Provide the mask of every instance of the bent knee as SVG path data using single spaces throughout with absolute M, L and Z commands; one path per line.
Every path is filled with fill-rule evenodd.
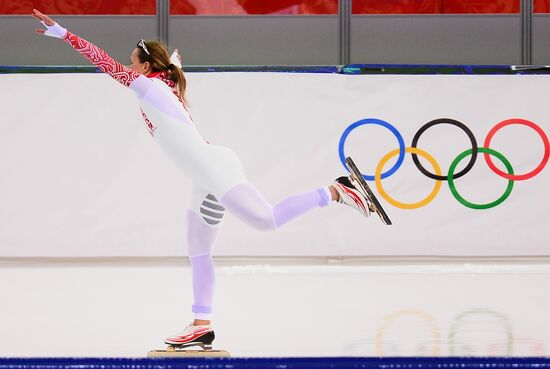
M 269 215 L 253 217 L 250 220 L 250 224 L 255 228 L 258 230 L 263 231 L 271 231 L 277 229 L 277 225 L 274 218 L 271 213 Z

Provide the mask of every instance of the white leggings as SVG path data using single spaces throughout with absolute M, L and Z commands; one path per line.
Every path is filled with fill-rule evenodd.
M 192 310 L 196 319 L 210 320 L 212 309 L 212 302 L 214 290 L 214 266 L 212 258 L 212 250 L 219 231 L 222 225 L 225 213 L 229 212 L 250 226 L 263 231 L 274 230 L 291 220 L 315 208 L 326 206 L 329 202 L 329 196 L 326 189 L 322 188 L 286 198 L 286 199 L 272 207 L 257 190 L 250 183 L 245 182 L 229 190 L 219 201 L 214 195 L 199 187 L 194 187 L 191 203 L 191 208 L 188 212 L 188 248 L 192 269 L 194 300 Z

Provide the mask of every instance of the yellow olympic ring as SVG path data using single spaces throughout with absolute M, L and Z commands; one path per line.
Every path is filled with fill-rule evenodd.
M 402 203 L 390 197 L 383 189 L 381 181 L 381 174 L 384 167 L 388 160 L 399 153 L 400 149 L 395 149 L 384 156 L 379 163 L 376 169 L 375 178 L 376 187 L 381 196 L 393 206 L 404 209 L 415 209 L 426 205 L 433 200 L 439 191 L 441 186 L 441 180 L 436 180 L 432 192 L 424 199 L 415 203 Z M 428 160 L 433 167 L 437 175 L 441 176 L 441 170 L 438 164 L 432 156 L 425 151 L 417 148 L 410 147 L 406 147 L 405 151 L 408 153 L 414 153 L 424 157 Z

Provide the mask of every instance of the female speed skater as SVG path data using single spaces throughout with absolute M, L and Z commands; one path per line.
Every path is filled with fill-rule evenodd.
M 165 339 L 165 343 L 172 346 L 183 347 L 196 345 L 205 348 L 210 348 L 214 337 L 211 319 L 214 284 L 214 266 L 212 258 L 212 249 L 226 212 L 230 213 L 245 223 L 259 230 L 275 230 L 291 220 L 315 208 L 327 206 L 332 200 L 353 207 L 366 217 L 370 215 L 372 206 L 367 197 L 353 180 L 346 176 L 336 179 L 331 185 L 289 197 L 274 206 L 270 205 L 263 196 L 246 178 L 240 160 L 234 152 L 226 147 L 210 144 L 200 136 L 188 112 L 185 96 L 186 82 L 183 72 L 170 57 L 166 46 L 158 42 L 141 40 L 132 51 L 128 68 L 112 59 L 105 51 L 68 31 L 50 18 L 34 9 L 32 16 L 41 22 L 46 29 L 36 29 L 37 34 L 62 39 L 98 67 L 117 81 L 135 92 L 148 130 L 164 152 L 180 169 L 192 179 L 193 185 L 190 207 L 188 211 L 188 253 L 192 268 L 192 281 L 194 301 L 191 309 L 195 320 L 182 331 Z

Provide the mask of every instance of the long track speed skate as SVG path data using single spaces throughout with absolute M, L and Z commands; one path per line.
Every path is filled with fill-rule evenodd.
M 391 225 L 392 223 L 390 219 L 378 200 L 364 179 L 361 173 L 351 158 L 352 157 L 346 157 L 346 164 L 350 172 L 352 181 L 358 184 L 364 194 L 370 202 L 369 207 L 370 209 L 378 214 L 384 224 Z
M 229 352 L 222 350 L 212 350 L 212 343 L 215 337 L 214 331 L 210 329 L 205 330 L 203 329 L 195 333 L 183 336 L 168 338 L 165 343 L 169 346 L 164 350 L 153 350 L 148 353 L 148 357 L 203 357 L 207 356 L 212 357 L 228 357 L 230 356 Z M 188 349 L 192 347 L 198 347 L 201 349 Z

